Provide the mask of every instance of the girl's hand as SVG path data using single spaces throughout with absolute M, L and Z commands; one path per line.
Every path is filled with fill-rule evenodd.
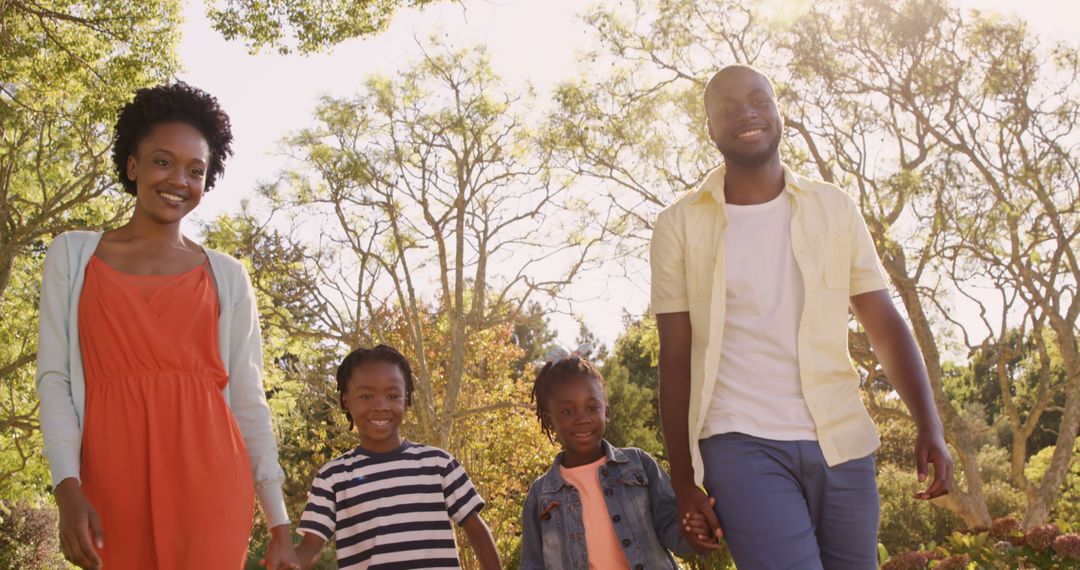
M 290 528 L 288 524 L 275 527 L 270 530 L 271 540 L 262 563 L 268 570 L 299 570 L 301 567 L 292 543 L 290 533 Z
M 720 539 L 724 536 L 722 531 L 718 526 L 714 533 L 710 531 L 707 519 L 701 512 L 693 511 L 683 515 L 679 523 L 684 536 L 693 548 L 701 553 L 723 549 L 723 544 Z M 708 502 L 710 508 L 715 505 L 715 498 L 709 497 Z
M 82 568 L 95 570 L 103 568 L 103 563 L 95 548 L 104 549 L 102 525 L 97 512 L 82 492 L 80 482 L 74 478 L 66 478 L 55 488 L 54 495 L 59 511 L 59 538 L 62 552 L 66 560 Z

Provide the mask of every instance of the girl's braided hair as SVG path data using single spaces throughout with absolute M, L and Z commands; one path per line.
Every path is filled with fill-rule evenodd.
M 531 395 L 532 400 L 535 404 L 535 413 L 540 424 L 542 431 L 551 441 L 555 441 L 555 435 L 554 426 L 548 413 L 547 404 L 553 389 L 556 385 L 567 379 L 582 376 L 594 378 L 604 390 L 605 385 L 603 377 L 594 364 L 586 358 L 576 355 L 572 355 L 565 358 L 546 363 L 540 370 L 534 380 Z

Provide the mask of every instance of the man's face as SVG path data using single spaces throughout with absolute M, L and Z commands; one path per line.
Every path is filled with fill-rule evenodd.
M 762 75 L 750 69 L 733 68 L 724 71 L 712 84 L 706 99 L 706 111 L 711 139 L 729 163 L 745 167 L 757 167 L 777 156 L 783 125 L 770 84 Z

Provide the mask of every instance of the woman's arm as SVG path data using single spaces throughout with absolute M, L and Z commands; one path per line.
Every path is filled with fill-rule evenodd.
M 253 472 L 256 490 L 268 527 L 272 528 L 290 523 L 281 487 L 285 477 L 278 461 L 278 451 L 269 407 L 265 395 L 262 379 L 262 366 L 261 335 L 254 292 L 247 273 L 238 262 L 233 261 L 236 273 L 230 285 L 232 302 L 222 310 L 230 310 L 229 349 L 230 407 L 245 441 Z
M 45 260 L 40 294 L 37 363 L 35 382 L 40 401 L 40 423 L 45 455 L 48 460 L 54 489 L 64 480 L 70 478 L 79 479 L 82 433 L 72 396 L 71 377 L 69 316 L 71 307 L 70 254 L 67 234 L 57 237 L 49 247 Z

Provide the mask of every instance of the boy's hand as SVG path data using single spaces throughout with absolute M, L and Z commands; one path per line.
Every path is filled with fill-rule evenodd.
M 104 548 L 102 524 L 96 510 L 82 492 L 80 482 L 74 478 L 66 478 L 55 488 L 54 495 L 59 511 L 59 538 L 62 552 L 66 560 L 84 569 L 103 569 L 103 563 L 96 550 Z
M 290 530 L 289 525 L 280 525 L 271 529 L 271 540 L 262 563 L 268 570 L 300 570 L 300 565 L 290 537 Z
M 680 521 L 680 526 L 683 533 L 692 547 L 700 552 L 721 550 L 725 547 L 721 541 L 723 534 L 722 530 L 718 527 L 711 533 L 706 518 L 701 512 L 685 513 Z M 709 497 L 709 507 L 715 506 L 715 498 Z

